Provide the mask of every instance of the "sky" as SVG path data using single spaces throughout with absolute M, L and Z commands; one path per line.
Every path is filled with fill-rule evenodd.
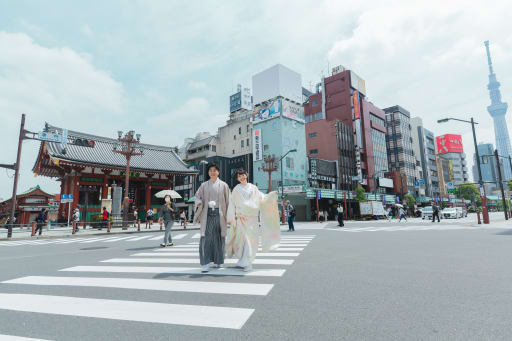
M 503 100 L 512 103 L 512 22 L 503 14 L 512 11 L 512 6 L 507 0 L 485 1 L 325 1 L 141 1 L 21 1 L 2 2 L 0 13 L 0 116 L 3 128 L 0 164 L 15 162 L 21 113 L 26 113 L 26 129 L 40 131 L 46 122 L 66 128 L 115 138 L 118 130 L 134 130 L 142 135 L 142 142 L 172 146 L 181 145 L 184 139 L 202 131 L 216 132 L 227 120 L 229 112 L 229 98 L 238 83 L 251 87 L 251 76 L 279 62 L 300 73 L 304 87 L 314 86 L 333 66 L 341 65 L 353 70 L 366 81 L 367 97 L 381 109 L 398 104 L 410 111 L 412 116 L 422 116 L 425 127 L 437 134 L 457 133 L 462 135 L 471 173 L 473 146 L 470 126 L 462 123 L 436 124 L 437 119 L 449 116 L 463 119 L 476 118 L 478 141 L 494 143 L 493 125 L 486 108 L 490 103 L 487 87 L 488 71 L 484 40 L 490 40 L 494 69 L 501 84 Z M 24 141 L 18 192 L 39 184 L 45 191 L 59 193 L 59 184 L 51 179 L 34 176 L 31 171 L 40 145 L 37 141 Z M 0 168 L 0 198 L 9 198 L 12 193 L 13 171 Z

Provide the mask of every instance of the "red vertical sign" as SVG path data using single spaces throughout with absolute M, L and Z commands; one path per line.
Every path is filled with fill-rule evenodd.
M 354 91 L 353 94 L 354 115 L 354 119 L 359 119 L 360 117 L 359 99 L 358 91 Z

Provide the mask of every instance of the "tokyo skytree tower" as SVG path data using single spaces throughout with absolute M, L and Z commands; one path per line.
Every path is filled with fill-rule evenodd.
M 508 106 L 507 102 L 502 102 L 500 90 L 500 84 L 497 80 L 496 75 L 493 70 L 489 46 L 489 41 L 484 42 L 486 48 L 488 60 L 489 72 L 489 81 L 488 88 L 490 95 L 491 105 L 486 108 L 493 119 L 496 142 L 496 147 L 500 156 L 508 157 L 512 152 L 506 118 L 505 118 Z M 504 180 L 508 180 L 512 178 L 512 173 L 508 161 L 501 159 L 504 164 L 503 169 Z

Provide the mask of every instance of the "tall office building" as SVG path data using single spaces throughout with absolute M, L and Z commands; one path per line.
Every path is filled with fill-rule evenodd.
M 455 134 L 444 134 L 446 135 L 437 136 L 436 141 L 437 153 L 439 157 L 449 162 L 449 173 L 455 185 L 458 185 L 463 182 L 468 182 L 469 180 L 466 157 L 465 153 L 463 151 L 462 136 Z
M 502 102 L 500 90 L 500 84 L 497 80 L 496 75 L 493 70 L 489 46 L 489 41 L 485 41 L 485 45 L 487 53 L 489 70 L 489 81 L 488 88 L 490 95 L 491 105 L 486 108 L 493 119 L 496 143 L 498 154 L 501 156 L 507 157 L 512 154 L 512 150 L 509 135 L 506 119 L 506 114 L 508 106 L 507 102 Z M 509 167 L 504 168 L 504 180 L 508 180 L 512 178 L 512 173 Z
M 485 144 L 480 142 L 477 146 L 481 161 L 481 166 L 482 180 L 485 184 L 487 193 L 491 193 L 497 189 L 498 183 L 498 170 L 496 161 L 495 157 L 489 156 L 494 154 L 494 146 L 489 143 Z M 479 182 L 480 178 L 479 179 L 478 168 L 476 162 L 476 154 L 474 154 L 473 157 L 474 164 L 473 165 L 472 170 L 474 182 Z M 509 160 L 507 159 L 505 160 L 501 159 L 502 165 L 502 176 L 505 168 L 509 167 Z
M 395 189 L 398 193 L 403 194 L 414 191 L 415 176 L 416 160 L 414 153 L 412 144 L 413 140 L 411 135 L 410 112 L 398 105 L 384 109 L 386 116 L 386 125 L 387 131 L 386 136 L 388 160 L 390 171 L 395 174 L 394 179 L 399 178 L 395 185 Z
M 338 162 L 338 189 L 349 190 L 354 190 L 358 184 L 363 185 L 368 192 L 380 192 L 385 193 L 387 188 L 393 187 L 392 182 L 385 174 L 389 171 L 387 157 L 385 136 L 386 132 L 384 111 L 366 99 L 366 92 L 365 81 L 352 70 L 348 70 L 341 66 L 334 67 L 330 76 L 322 78 L 321 82 L 317 84 L 315 93 L 309 96 L 309 100 L 304 105 L 306 125 L 306 136 L 307 152 L 309 157 Z
M 282 65 L 278 64 L 253 76 L 252 81 L 254 109 L 252 113 L 252 140 L 254 181 L 262 192 L 266 193 L 269 189 L 269 173 L 264 170 L 265 166 L 264 161 L 266 156 L 275 157 L 277 170 L 271 173 L 271 190 L 278 190 L 281 183 L 281 173 L 283 177 L 282 181 L 286 189 L 301 187 L 307 182 L 307 173 L 308 161 L 306 153 L 304 111 L 302 104 L 303 94 L 300 74 Z M 297 210 L 297 218 L 304 220 L 306 216 L 306 198 L 292 193 L 287 196 Z M 281 170 L 281 163 L 277 161 L 283 157 Z
M 423 126 L 422 118 L 418 117 L 411 118 L 411 130 L 413 141 L 413 150 L 417 161 L 419 161 L 421 165 L 421 173 L 419 179 L 421 184 L 418 186 L 425 188 L 425 195 L 428 197 L 435 197 L 441 194 L 439 174 L 436 160 L 435 143 L 435 138 L 434 134 Z

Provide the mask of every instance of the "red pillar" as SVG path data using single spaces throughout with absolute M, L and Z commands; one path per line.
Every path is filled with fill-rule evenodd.
M 65 175 L 64 175 L 61 180 L 60 189 L 60 196 L 62 199 L 62 195 L 65 194 Z M 58 214 L 59 219 L 63 214 L 64 212 L 64 205 L 59 203 Z
M 108 183 L 107 174 L 105 174 L 104 177 L 102 187 L 102 199 L 107 199 L 108 197 Z
M 150 209 L 151 201 L 151 183 L 149 178 L 146 183 L 145 192 L 145 201 L 146 203 L 145 208 L 145 212 Z
M 71 186 L 69 187 L 69 191 L 72 192 L 73 196 L 73 198 L 72 209 L 78 207 L 79 191 L 79 176 L 80 175 L 76 174 L 75 175 L 71 177 Z M 86 216 L 84 213 L 84 218 L 85 220 Z

